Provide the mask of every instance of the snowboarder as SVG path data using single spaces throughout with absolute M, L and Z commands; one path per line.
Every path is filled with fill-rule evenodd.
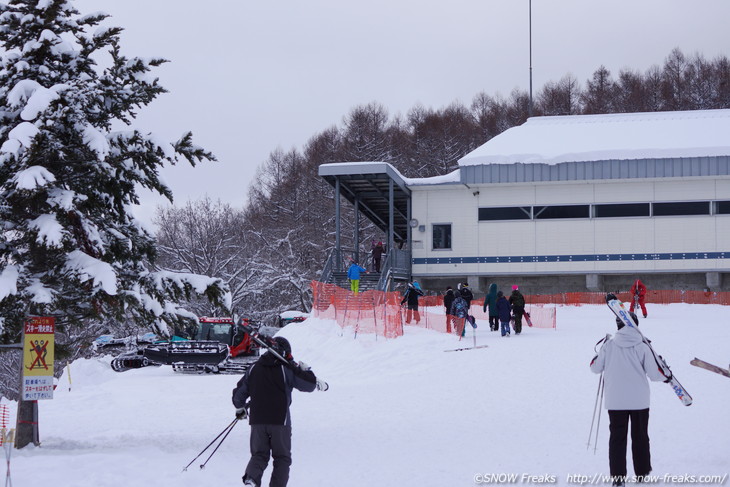
M 406 323 L 410 324 L 412 315 L 415 319 L 417 325 L 420 321 L 420 315 L 418 309 L 418 298 L 424 294 L 420 287 L 418 281 L 414 281 L 409 283 L 406 291 L 401 302 L 401 306 L 407 302 Z
M 347 274 L 348 279 L 350 280 L 351 290 L 353 293 L 358 294 L 359 292 L 359 286 L 360 274 L 364 272 L 368 274 L 368 271 L 362 267 L 358 265 L 355 261 L 351 259 Z
M 522 318 L 524 313 L 525 307 L 525 301 L 524 297 L 519 290 L 518 285 L 512 285 L 512 294 L 510 295 L 509 302 L 511 305 L 514 316 L 514 330 L 516 335 L 520 334 L 522 330 Z
M 447 286 L 445 295 L 444 296 L 444 304 L 446 319 L 446 332 L 451 334 L 452 325 L 455 325 L 453 316 L 451 313 L 451 307 L 455 298 L 453 290 L 451 286 Z
M 497 301 L 496 305 L 501 326 L 501 337 L 510 336 L 510 323 L 511 317 L 512 307 L 510 303 L 504 295 L 502 291 L 497 291 Z
M 647 312 L 645 304 L 645 297 L 647 290 L 646 286 L 642 282 L 641 280 L 637 279 L 631 287 L 630 292 L 632 296 L 630 307 L 630 312 L 634 312 L 636 308 L 640 307 L 642 311 L 643 318 L 647 318 Z
M 468 303 L 460 292 L 456 292 L 451 307 L 451 314 L 454 319 L 454 326 L 457 333 L 462 338 L 465 334 L 465 322 L 469 314 L 469 310 Z
M 302 362 L 293 362 L 289 341 L 282 337 L 275 337 L 272 349 L 290 362 L 285 364 L 268 351 L 263 355 L 249 368 L 233 390 L 232 399 L 239 420 L 248 418 L 251 429 L 250 438 L 251 457 L 242 480 L 246 486 L 260 486 L 262 477 L 271 456 L 273 457 L 273 469 L 269 487 L 285 487 L 288 481 L 291 462 L 291 421 L 289 407 L 291 403 L 291 396 L 293 388 L 305 392 L 311 392 L 317 389 L 326 390 L 317 379 L 311 368 Z
M 483 310 L 486 313 L 488 313 L 489 319 L 490 330 L 495 331 L 499 329 L 499 320 L 498 313 L 496 305 L 497 301 L 497 295 L 498 289 L 496 283 L 492 283 L 486 296 L 484 301 Z
M 650 391 L 647 377 L 653 381 L 665 381 L 669 380 L 660 370 L 648 345 L 642 341 L 642 335 L 635 330 L 625 326 L 618 317 L 616 321 L 618 329 L 615 337 L 607 340 L 591 362 L 590 369 L 595 373 L 603 373 L 605 397 L 604 406 L 609 412 L 609 457 L 610 475 L 614 478 L 613 485 L 623 487 L 627 473 L 626 458 L 628 428 L 631 422 L 632 455 L 634 470 L 637 480 L 641 480 L 652 471 L 648 430 Z M 638 318 L 631 312 L 631 316 L 638 327 Z
M 373 271 L 380 273 L 380 268 L 382 256 L 385 251 L 382 241 L 378 241 L 376 245 L 375 243 L 372 248 L 372 253 Z

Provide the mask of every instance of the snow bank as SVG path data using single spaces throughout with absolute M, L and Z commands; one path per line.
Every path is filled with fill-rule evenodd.
M 558 331 L 524 328 L 522 335 L 503 339 L 480 320 L 478 329 L 463 340 L 434 331 L 407 327 L 402 338 L 387 340 L 340 329 L 333 321 L 314 319 L 288 325 L 279 332 L 291 342 L 295 359 L 307 362 L 332 387 L 328 392 L 293 393 L 293 464 L 290 485 L 301 487 L 371 487 L 474 486 L 487 475 L 516 475 L 518 484 L 532 484 L 524 475 L 550 477 L 553 485 L 568 485 L 579 475 L 607 475 L 608 417 L 603 413 L 596 454 L 586 447 L 598 380 L 588 369 L 596 340 L 616 330 L 613 316 L 605 306 L 557 307 Z M 230 396 L 239 376 L 173 374 L 169 367 L 150 367 L 118 374 L 109 370 L 108 359 L 75 361 L 60 379 L 53 400 L 39 402 L 41 447 L 12 452 L 12 478 L 17 486 L 118 487 L 122 485 L 153 485 L 157 487 L 189 487 L 238 485 L 248 458 L 248 425 L 240 422 L 203 471 L 197 467 L 208 457 L 204 455 L 184 473 L 182 469 L 234 419 Z M 648 305 L 650 316 L 639 325 L 696 401 L 685 408 L 665 384 L 653 382 L 650 429 L 654 475 L 728 475 L 730 385 L 726 378 L 688 364 L 695 356 L 725 367 L 730 359 L 730 307 L 698 305 Z M 474 339 L 488 348 L 452 353 L 443 350 L 471 344 Z

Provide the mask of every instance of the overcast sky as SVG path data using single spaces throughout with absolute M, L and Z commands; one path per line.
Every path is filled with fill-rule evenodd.
M 340 126 L 343 118 L 353 107 L 375 101 L 385 106 L 391 115 L 404 114 L 417 104 L 437 109 L 459 100 L 468 106 L 476 93 L 508 96 L 514 87 L 529 90 L 529 0 L 255 0 L 76 0 L 75 5 L 83 14 L 101 10 L 113 16 L 106 24 L 123 26 L 122 47 L 125 54 L 143 57 L 160 56 L 172 61 L 157 70 L 161 84 L 170 90 L 141 112 L 134 126 L 174 139 L 192 129 L 196 143 L 213 152 L 220 161 L 192 168 L 181 166 L 165 169 L 163 176 L 173 190 L 176 205 L 208 196 L 242 207 L 248 187 L 258 166 L 276 149 L 301 149 L 310 137 L 333 125 Z M 643 71 L 655 64 L 661 65 L 672 49 L 678 46 L 687 56 L 699 52 L 709 60 L 719 55 L 730 56 L 729 0 L 532 0 L 533 93 L 570 72 L 582 85 L 601 64 L 607 67 L 615 77 L 623 67 Z M 146 195 L 137 217 L 150 222 L 155 207 L 165 200 Z

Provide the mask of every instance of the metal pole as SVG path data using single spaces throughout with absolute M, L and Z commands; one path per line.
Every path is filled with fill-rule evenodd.
M 407 220 L 408 218 L 407 227 L 407 237 L 408 241 L 407 254 L 408 261 L 407 263 L 409 280 L 413 279 L 412 278 L 412 229 L 410 223 L 412 216 L 412 209 L 411 200 L 408 196 L 407 203 Z
M 359 231 L 360 221 L 359 198 L 355 200 L 355 205 L 354 209 L 355 213 L 354 218 L 354 234 L 355 260 L 358 264 L 362 264 L 359 257 L 360 245 L 360 236 Z
M 341 247 L 340 234 L 341 230 L 340 225 L 340 182 L 339 178 L 336 178 L 335 185 L 335 253 L 336 254 L 335 271 L 342 272 L 342 264 Z
M 532 117 L 533 115 L 533 94 L 532 71 L 532 14 L 531 16 L 532 8 L 532 0 L 529 0 L 529 91 L 530 89 L 529 98 L 529 116 Z
M 388 233 L 389 235 L 389 243 L 388 252 L 392 252 L 394 249 L 394 183 L 391 178 L 389 181 L 389 229 Z

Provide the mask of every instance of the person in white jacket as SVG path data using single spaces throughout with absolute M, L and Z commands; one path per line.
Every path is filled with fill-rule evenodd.
M 597 355 L 593 359 L 589 367 L 595 373 L 604 373 L 604 407 L 608 410 L 610 435 L 609 442 L 609 461 L 610 473 L 614 480 L 613 485 L 622 487 L 627 475 L 626 456 L 629 422 L 631 426 L 632 450 L 632 459 L 636 478 L 639 482 L 652 471 L 648 430 L 650 391 L 647 377 L 653 381 L 664 381 L 668 380 L 659 367 L 649 346 L 643 342 L 641 334 L 635 329 L 626 326 L 617 318 L 618 330 L 615 337 L 607 339 Z M 638 319 L 635 314 L 631 313 L 634 322 L 638 324 Z

